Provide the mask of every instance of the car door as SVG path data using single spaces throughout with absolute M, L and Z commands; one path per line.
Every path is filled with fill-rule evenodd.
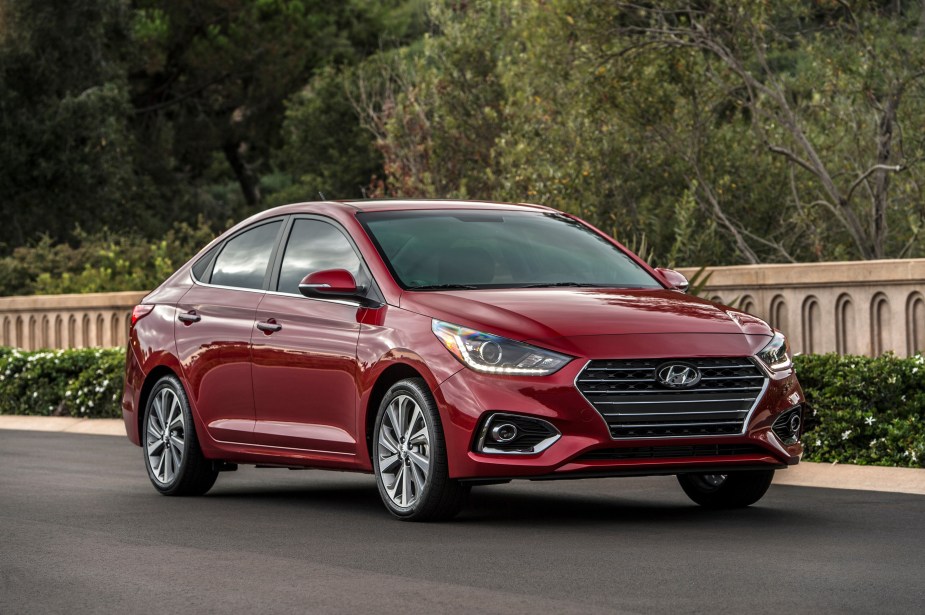
M 254 397 L 256 408 L 255 444 L 339 454 L 355 454 L 357 441 L 356 409 L 358 404 L 356 350 L 360 327 L 357 321 L 358 304 L 347 301 L 306 298 L 299 293 L 298 284 L 307 275 L 316 271 L 339 268 L 350 271 L 361 285 L 369 286 L 371 279 L 351 242 L 340 228 L 320 217 L 293 217 L 288 237 L 280 251 L 278 273 L 273 276 L 270 291 L 262 298 L 257 311 L 257 324 L 252 335 Z
M 250 332 L 254 329 L 255 312 L 269 280 L 269 265 L 273 260 L 285 219 L 275 219 L 252 226 L 231 237 L 217 248 L 202 258 L 208 261 L 194 265 L 192 273 L 195 283 L 178 304 L 178 321 L 174 328 L 179 357 L 184 369 L 190 400 L 211 437 L 219 442 L 252 443 L 255 413 L 251 372 Z

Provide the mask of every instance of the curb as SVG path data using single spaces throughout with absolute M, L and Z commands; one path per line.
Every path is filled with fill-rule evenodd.
M 925 495 L 925 469 L 804 462 L 775 473 L 774 484 L 789 486 L 872 491 Z M 91 419 L 71 417 L 60 417 L 0 415 L 0 430 L 18 430 L 115 436 L 126 437 L 125 427 L 122 419 Z
M 17 430 L 87 434 L 91 435 L 126 436 L 125 425 L 121 419 L 94 419 L 71 417 L 24 416 L 16 415 L 0 415 L 0 430 Z
M 821 488 L 859 490 L 925 495 L 925 469 L 911 468 L 806 462 L 775 473 L 774 484 L 793 486 L 801 486 Z

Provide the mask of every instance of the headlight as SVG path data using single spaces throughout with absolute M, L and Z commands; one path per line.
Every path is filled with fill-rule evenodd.
M 571 360 L 570 357 L 494 335 L 481 332 L 437 320 L 432 320 L 432 331 L 446 348 L 464 364 L 474 370 L 485 373 L 537 376 L 549 375 L 557 371 Z
M 787 341 L 785 337 L 782 333 L 775 331 L 771 340 L 761 351 L 757 353 L 758 358 L 772 371 L 780 371 L 788 369 L 792 366 L 792 359 Z

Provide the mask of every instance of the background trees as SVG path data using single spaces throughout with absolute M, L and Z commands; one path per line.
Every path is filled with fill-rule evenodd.
M 403 196 L 460 197 L 540 202 L 582 215 L 630 244 L 646 239 L 658 264 L 689 265 L 925 256 L 923 178 L 925 147 L 925 12 L 922 0 L 786 0 L 631 2 L 612 0 L 350 0 L 332 3 L 319 0 L 76 0 L 65 6 L 49 0 L 5 0 L 0 6 L 0 210 L 0 291 L 50 290 L 67 270 L 71 286 L 84 269 L 107 269 L 97 261 L 32 258 L 49 266 L 43 285 L 20 263 L 66 242 L 81 255 L 81 246 L 113 244 L 106 230 L 146 249 L 122 248 L 140 259 L 176 222 L 216 233 L 230 220 L 279 203 L 324 197 Z M 171 254 L 176 265 L 196 248 L 192 240 Z M 94 288 L 128 283 L 90 276 Z M 196 237 L 178 227 L 175 237 Z

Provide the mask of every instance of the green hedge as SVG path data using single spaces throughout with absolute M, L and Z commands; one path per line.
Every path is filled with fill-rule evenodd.
M 816 426 L 803 438 L 806 449 L 805 459 L 812 461 L 916 467 L 925 467 L 925 357 L 919 355 L 904 359 L 888 354 L 874 358 L 828 354 L 795 357 L 796 369 L 808 401 L 814 407 Z
M 889 355 L 873 358 L 829 354 L 796 357 L 796 368 L 808 400 L 815 410 L 815 424 L 805 437 L 806 459 L 812 461 L 916 467 L 925 467 L 925 359 L 921 355 L 906 359 Z M 20 414 L 97 417 L 119 417 L 123 379 L 124 349 L 89 349 L 29 352 L 0 348 L 0 414 Z
M 0 347 L 0 414 L 17 414 L 103 418 L 121 417 L 120 404 L 123 386 L 125 349 L 85 349 L 27 352 Z

